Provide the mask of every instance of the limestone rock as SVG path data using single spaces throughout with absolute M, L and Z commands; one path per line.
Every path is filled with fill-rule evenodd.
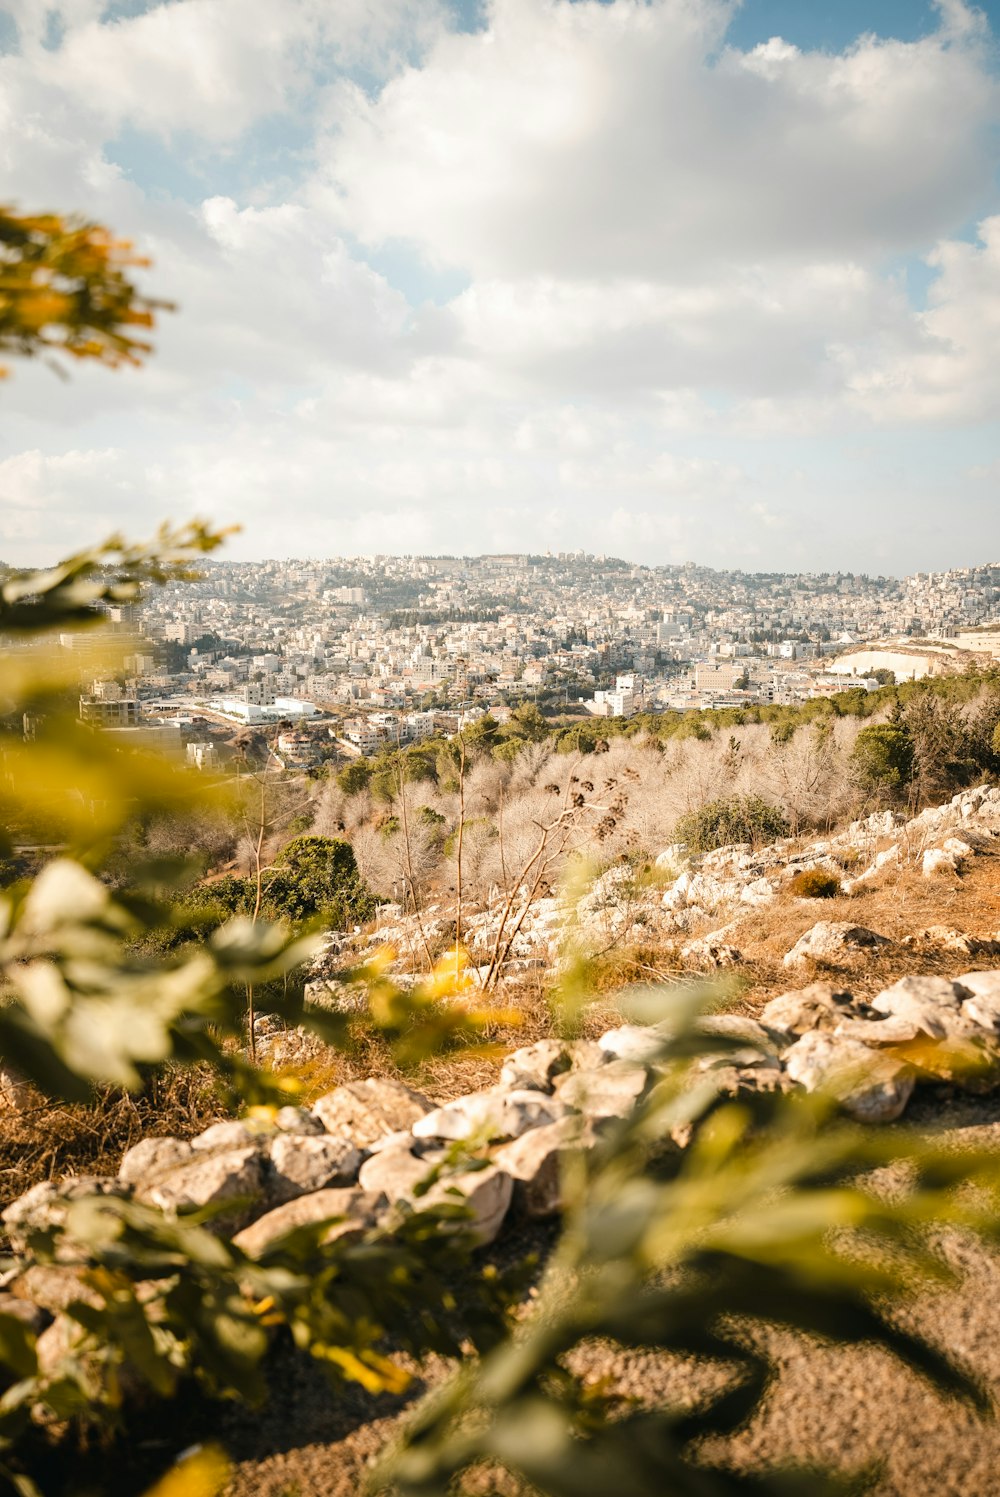
M 494 1240 L 511 1201 L 513 1182 L 508 1174 L 492 1165 L 482 1170 L 457 1172 L 438 1179 L 423 1195 L 415 1195 L 415 1189 L 445 1157 L 445 1150 L 437 1149 L 422 1155 L 417 1152 L 415 1148 L 399 1147 L 381 1152 L 368 1159 L 362 1167 L 359 1179 L 362 1189 L 384 1193 L 391 1203 L 404 1203 L 415 1211 L 445 1204 L 462 1204 L 471 1214 L 469 1225 L 477 1243 L 484 1245 Z
M 566 1113 L 566 1105 L 555 1098 L 531 1089 L 511 1091 L 500 1088 L 460 1097 L 418 1119 L 412 1126 L 411 1133 L 418 1139 L 463 1140 L 473 1138 L 488 1140 L 516 1138 L 531 1129 L 555 1121 Z
M 1000 970 L 965 973 L 956 979 L 956 983 L 970 995 L 962 1001 L 961 1012 L 986 1031 L 1000 1032 Z
M 898 1118 L 904 1110 L 913 1090 L 914 1079 L 909 1067 L 855 1040 L 817 1032 L 803 1034 L 784 1056 L 786 1073 L 809 1092 L 824 1090 L 836 1097 L 849 1115 L 862 1122 L 887 1122 Z
M 442 1162 L 445 1156 L 445 1149 L 431 1145 L 422 1145 L 410 1135 L 400 1135 L 400 1140 L 395 1146 L 382 1148 L 363 1162 L 359 1174 L 359 1185 L 367 1192 L 383 1193 L 392 1202 L 410 1198 L 415 1187 L 427 1178 L 436 1165 Z
M 304 1108 L 288 1105 L 279 1109 L 275 1117 L 275 1127 L 280 1131 L 292 1134 L 311 1135 L 322 1135 L 325 1131 L 322 1123 L 316 1114 Z
M 812 961 L 837 965 L 853 958 L 863 952 L 870 952 L 892 944 L 887 938 L 866 927 L 848 922 L 819 921 L 802 936 L 783 958 L 784 966 L 791 967 Z
M 32 1264 L 18 1274 L 7 1285 L 7 1297 L 22 1304 L 28 1302 L 53 1315 L 65 1310 L 74 1302 L 82 1302 L 92 1307 L 100 1307 L 103 1301 L 95 1289 L 82 1280 L 86 1270 L 78 1266 Z
M 384 1134 L 410 1128 L 420 1117 L 433 1110 L 434 1105 L 422 1094 L 395 1080 L 383 1078 L 371 1078 L 367 1080 L 348 1082 L 321 1098 L 314 1104 L 313 1111 L 330 1135 L 348 1139 L 359 1148 L 364 1148 Z
M 873 999 L 871 1005 L 877 1012 L 909 1021 L 922 1033 L 938 1040 L 946 1035 L 965 1032 L 961 1017 L 961 1004 L 966 995 L 960 985 L 949 979 L 935 976 L 911 975 L 903 978 Z
M 953 875 L 959 873 L 959 859 L 949 852 L 942 848 L 931 848 L 924 852 L 922 860 L 922 873 L 924 877 L 932 877 L 942 875 Z
M 624 1061 L 614 1061 L 596 1070 L 575 1072 L 556 1080 L 556 1094 L 560 1100 L 592 1119 L 628 1117 L 647 1088 L 649 1077 L 646 1067 Z
M 766 1004 L 760 1015 L 762 1024 L 769 1029 L 790 1035 L 798 1035 L 814 1030 L 833 1030 L 844 1018 L 853 1014 L 854 1006 L 850 992 L 830 982 L 819 981 L 810 984 L 800 990 L 787 992 L 772 999 Z
M 362 1158 L 360 1153 L 349 1141 L 327 1135 L 313 1136 L 284 1133 L 274 1138 L 270 1147 L 270 1170 L 267 1185 L 269 1198 L 276 1202 L 287 1201 L 297 1196 L 336 1186 L 347 1186 L 357 1178 Z
M 376 1224 L 387 1203 L 384 1195 L 357 1189 L 338 1189 L 328 1188 L 301 1195 L 269 1211 L 233 1237 L 233 1244 L 251 1258 L 258 1258 L 283 1237 L 294 1230 L 333 1218 L 342 1218 L 330 1226 L 322 1239 L 325 1244 L 349 1235 L 360 1235 Z
M 29 1299 L 16 1297 L 14 1293 L 0 1291 L 0 1316 L 7 1315 L 21 1322 L 29 1333 L 38 1336 L 53 1319 L 50 1313 Z
M 169 1136 L 145 1138 L 124 1153 L 118 1173 L 119 1180 L 134 1185 L 138 1185 L 148 1181 L 163 1172 L 190 1159 L 194 1152 L 190 1142 Z
M 566 1117 L 556 1122 L 533 1130 L 498 1149 L 493 1156 L 495 1163 L 511 1177 L 514 1183 L 514 1204 L 529 1217 L 538 1218 L 550 1216 L 558 1212 L 563 1204 L 563 1180 L 567 1158 L 594 1147 L 597 1141 L 597 1134 L 593 1124 L 579 1117 Z
M 0 1215 L 13 1251 L 20 1254 L 27 1249 L 28 1233 L 54 1227 L 61 1227 L 65 1222 L 68 1205 L 75 1200 L 94 1195 L 126 1197 L 132 1192 L 124 1181 L 92 1176 L 77 1176 L 59 1182 L 47 1181 L 40 1182 L 8 1206 Z
M 198 1152 L 229 1150 L 235 1150 L 250 1147 L 260 1147 L 262 1139 L 274 1130 L 268 1125 L 241 1119 L 219 1121 L 212 1125 L 191 1140 L 191 1148 Z
M 573 1064 L 573 1055 L 570 1043 L 554 1039 L 542 1039 L 534 1044 L 515 1051 L 506 1058 L 500 1072 L 500 1085 L 511 1088 L 534 1089 L 544 1092 L 551 1092 L 554 1078 L 563 1072 L 570 1070 Z
M 632 1024 L 626 1024 L 606 1032 L 598 1039 L 597 1044 L 603 1055 L 611 1059 L 644 1064 L 657 1058 L 663 1051 L 665 1037 L 657 1028 Z
M 239 1223 L 264 1195 L 264 1158 L 257 1147 L 246 1147 L 213 1154 L 195 1155 L 192 1159 L 163 1173 L 155 1180 L 138 1191 L 138 1198 L 167 1211 L 177 1212 L 190 1210 L 211 1204 L 233 1203 L 233 1210 L 223 1218 L 227 1227 L 233 1226 L 233 1216 Z
M 704 968 L 728 968 L 738 965 L 742 960 L 742 953 L 724 939 L 722 932 L 713 932 L 685 944 L 681 949 L 681 957 L 686 963 Z

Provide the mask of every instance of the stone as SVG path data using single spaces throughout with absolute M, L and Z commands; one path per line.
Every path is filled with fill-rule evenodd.
M 422 1094 L 395 1080 L 384 1078 L 372 1078 L 345 1083 L 318 1100 L 312 1110 L 329 1134 L 348 1139 L 361 1149 L 385 1134 L 410 1128 L 421 1117 L 433 1110 L 434 1104 Z
M 822 963 L 839 964 L 865 952 L 870 952 L 892 944 L 887 938 L 866 927 L 848 922 L 819 921 L 802 936 L 783 958 L 783 965 L 790 967 L 812 961 Z
M 436 1183 L 426 1195 L 413 1202 L 414 1209 L 419 1210 L 446 1205 L 460 1205 L 469 1215 L 467 1227 L 476 1246 L 487 1246 L 496 1239 L 511 1203 L 513 1192 L 513 1180 L 507 1172 L 495 1166 L 489 1166 L 482 1170 L 449 1176 Z
M 265 1194 L 264 1157 L 256 1146 L 214 1153 L 204 1153 L 163 1173 L 156 1180 L 137 1191 L 138 1198 L 165 1211 L 183 1212 L 209 1205 L 232 1203 L 232 1210 L 215 1219 L 231 1229 L 235 1222 L 241 1224 Z
M 498 1149 L 493 1156 L 494 1162 L 513 1179 L 514 1206 L 531 1218 L 544 1218 L 558 1213 L 564 1204 L 563 1191 L 565 1168 L 568 1159 L 594 1147 L 599 1138 L 593 1124 L 578 1116 L 563 1118 L 546 1126 L 536 1128 Z
M 721 932 L 713 932 L 682 945 L 680 955 L 684 962 L 704 968 L 728 968 L 738 965 L 742 960 L 742 954 L 739 949 L 724 940 Z
M 69 1203 L 88 1196 L 111 1196 L 123 1198 L 131 1194 L 131 1187 L 121 1180 L 92 1176 L 77 1176 L 59 1182 L 42 1181 L 14 1201 L 0 1214 L 12 1249 L 16 1254 L 27 1251 L 29 1233 L 64 1226 Z
M 326 1135 L 318 1136 L 284 1133 L 273 1138 L 269 1151 L 270 1169 L 267 1183 L 268 1197 L 275 1202 L 288 1201 L 296 1196 L 335 1186 L 347 1186 L 356 1179 L 362 1160 L 360 1152 L 347 1140 Z
M 390 1202 L 411 1198 L 414 1188 L 428 1177 L 437 1164 L 441 1163 L 445 1157 L 445 1149 L 421 1145 L 408 1134 L 396 1146 L 384 1148 L 364 1160 L 359 1173 L 359 1184 L 363 1190 L 374 1193 L 383 1193 Z
M 96 1308 L 103 1304 L 102 1298 L 94 1288 L 84 1282 L 85 1268 L 74 1265 L 54 1265 L 32 1264 L 9 1281 L 4 1301 L 9 1297 L 22 1304 L 28 1302 L 52 1315 L 66 1310 L 73 1302 L 81 1302 Z
M 468 1095 L 454 1100 L 417 1120 L 410 1130 L 416 1139 L 462 1140 L 476 1138 L 484 1141 L 516 1138 L 533 1128 L 555 1121 L 567 1111 L 566 1105 L 555 1098 L 531 1089 L 511 1091 L 500 1088 Z
M 609 1118 L 625 1118 L 630 1114 L 649 1085 L 649 1073 L 645 1067 L 624 1061 L 612 1061 L 598 1070 L 573 1072 L 556 1080 L 556 1094 L 560 1100 L 592 1119 Z
M 695 1025 L 695 1033 L 726 1040 L 755 1049 L 765 1054 L 776 1054 L 774 1038 L 762 1024 L 745 1015 L 727 1014 L 708 1014 L 698 1019 Z
M 664 1048 L 665 1036 L 654 1027 L 627 1024 L 606 1032 L 598 1039 L 597 1044 L 603 1055 L 612 1059 L 644 1064 L 653 1061 L 661 1055 Z
M 509 1206 L 513 1190 L 513 1182 L 510 1175 L 492 1165 L 480 1170 L 459 1171 L 436 1180 L 422 1195 L 415 1194 L 415 1187 L 427 1178 L 433 1169 L 446 1159 L 446 1151 L 438 1149 L 422 1156 L 415 1149 L 399 1148 L 383 1151 L 366 1160 L 361 1170 L 359 1182 L 364 1190 L 383 1192 L 391 1203 L 404 1204 L 414 1211 L 447 1204 L 461 1204 L 470 1212 L 469 1228 L 477 1245 L 485 1245 L 494 1240 Z
M 515 1051 L 505 1059 L 500 1072 L 500 1085 L 514 1089 L 535 1089 L 547 1093 L 551 1093 L 554 1078 L 573 1067 L 573 1053 L 569 1043 L 554 1039 L 542 1039 L 534 1044 Z
M 914 1077 L 908 1066 L 856 1040 L 823 1033 L 813 1032 L 802 1035 L 783 1057 L 787 1075 L 809 1092 L 825 1091 L 837 1098 L 844 1110 L 856 1120 L 871 1123 L 892 1121 L 901 1116 L 913 1091 Z
M 1000 946 L 993 940 L 985 940 L 968 934 L 950 926 L 938 924 L 920 930 L 904 938 L 901 944 L 909 948 L 919 949 L 927 947 L 944 952 L 970 956 L 981 955 L 992 955 L 1000 951 Z
M 819 981 L 810 984 L 800 990 L 787 992 L 770 1000 L 761 1011 L 760 1019 L 765 1028 L 789 1035 L 798 1035 L 814 1030 L 833 1030 L 846 1017 L 855 1012 L 851 993 L 829 982 Z
M 124 1153 L 118 1173 L 119 1180 L 135 1185 L 145 1182 L 162 1172 L 190 1159 L 194 1152 L 190 1142 L 169 1136 L 145 1138 Z
M 940 848 L 925 850 L 922 860 L 922 873 L 924 877 L 932 877 L 942 875 L 955 874 L 959 873 L 959 861 L 950 853 Z
M 33 1101 L 33 1093 L 30 1085 L 18 1072 L 8 1065 L 0 1063 L 0 1108 L 7 1111 L 20 1112 L 31 1106 Z
M 192 1149 L 199 1152 L 210 1151 L 233 1150 L 251 1147 L 259 1147 L 262 1139 L 273 1130 L 269 1125 L 241 1119 L 219 1121 L 212 1125 L 190 1141 Z
M 305 1135 L 322 1135 L 325 1131 L 322 1123 L 316 1114 L 304 1108 L 290 1105 L 286 1105 L 278 1110 L 274 1118 L 275 1127 L 282 1132 Z
M 964 973 L 954 981 L 970 995 L 962 1001 L 961 1012 L 986 1031 L 1000 1032 L 1000 970 Z
M 743 887 L 739 902 L 755 907 L 771 904 L 776 896 L 776 891 L 768 879 L 760 876 Z
M 935 1039 L 963 1032 L 965 1027 L 961 1018 L 961 1004 L 966 995 L 964 990 L 952 980 L 937 976 L 911 975 L 901 979 L 891 987 L 878 994 L 871 1002 L 871 1007 L 879 1013 L 911 1022 L 922 1034 Z
M 332 1223 L 321 1239 L 324 1245 L 348 1236 L 359 1236 L 377 1224 L 380 1214 L 385 1211 L 387 1203 L 384 1195 L 357 1189 L 326 1188 L 299 1196 L 272 1209 L 236 1234 L 232 1239 L 234 1246 L 252 1258 L 259 1258 L 289 1232 L 335 1218 L 341 1218 Z

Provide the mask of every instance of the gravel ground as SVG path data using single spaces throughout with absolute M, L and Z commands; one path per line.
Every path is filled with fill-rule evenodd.
M 869 1490 L 877 1497 L 1000 1497 L 1000 1421 L 980 1418 L 960 1404 L 939 1396 L 929 1385 L 874 1347 L 844 1351 L 788 1334 L 767 1331 L 779 1372 L 754 1421 L 733 1440 L 712 1446 L 712 1457 L 743 1466 L 820 1462 L 848 1469 L 881 1462 L 881 1474 Z M 274 1392 L 267 1408 L 254 1414 L 233 1411 L 220 1432 L 233 1454 L 236 1468 L 226 1497 L 346 1497 L 361 1492 L 368 1464 L 398 1428 L 409 1400 L 369 1397 L 354 1388 L 332 1391 L 316 1369 L 291 1354 L 275 1369 Z M 963 1275 L 961 1287 L 924 1296 L 901 1317 L 978 1375 L 1000 1403 L 1000 1255 L 953 1235 L 944 1240 L 945 1255 Z M 707 1387 L 707 1373 L 693 1364 L 647 1352 L 625 1353 L 610 1346 L 581 1348 L 575 1359 L 578 1371 L 612 1377 L 619 1389 L 647 1402 L 692 1401 Z M 914 1103 L 909 1121 L 955 1140 L 1000 1148 L 1000 1100 L 950 1099 L 940 1096 Z M 512 1497 L 526 1497 L 529 1489 L 511 1477 L 478 1481 L 472 1490 Z M 552 1232 L 539 1232 L 507 1240 L 506 1252 L 530 1246 L 546 1251 Z M 445 1363 L 427 1365 L 413 1396 L 445 1374 Z

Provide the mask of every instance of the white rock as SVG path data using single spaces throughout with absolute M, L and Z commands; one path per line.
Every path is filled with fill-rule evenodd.
M 627 1024 L 606 1032 L 598 1039 L 597 1044 L 601 1051 L 611 1059 L 642 1063 L 650 1062 L 663 1052 L 664 1036 L 651 1027 Z
M 190 1161 L 179 1165 L 159 1175 L 155 1181 L 137 1191 L 138 1198 L 167 1211 L 186 1211 L 212 1204 L 231 1202 L 240 1216 L 245 1216 L 264 1195 L 264 1159 L 257 1146 L 213 1154 L 194 1155 Z
M 962 1001 L 961 1013 L 985 1030 L 1000 1033 L 1000 969 L 963 974 L 956 979 L 957 984 L 971 995 Z
M 925 850 L 922 860 L 922 873 L 924 877 L 932 877 L 940 875 L 957 874 L 959 870 L 959 863 L 957 858 L 950 853 L 940 848 L 934 848 Z
M 628 1117 L 647 1086 L 649 1078 L 646 1067 L 622 1061 L 614 1061 L 596 1070 L 574 1072 L 556 1079 L 556 1095 L 569 1106 L 594 1119 Z
M 454 1100 L 418 1119 L 412 1126 L 413 1137 L 421 1139 L 463 1140 L 473 1138 L 488 1140 L 516 1138 L 531 1129 L 555 1121 L 567 1112 L 564 1104 L 537 1090 L 508 1091 L 500 1088 L 468 1095 Z
M 829 982 L 815 982 L 800 990 L 782 994 L 770 1000 L 761 1012 L 761 1021 L 767 1028 L 791 1035 L 803 1034 L 812 1030 L 832 1030 L 853 1012 L 853 1002 L 850 993 Z
M 330 1226 L 321 1239 L 324 1245 L 345 1236 L 357 1236 L 376 1224 L 380 1213 L 385 1210 L 387 1203 L 384 1196 L 357 1189 L 323 1189 L 298 1197 L 272 1209 L 233 1237 L 233 1245 L 252 1258 L 258 1258 L 289 1232 L 335 1218 L 342 1218 Z
M 445 1152 L 438 1149 L 421 1158 L 412 1150 L 402 1147 L 373 1155 L 361 1168 L 360 1183 L 363 1189 L 384 1193 L 391 1203 L 406 1203 L 414 1211 L 447 1204 L 462 1204 L 471 1214 L 470 1228 L 478 1245 L 484 1245 L 495 1239 L 511 1201 L 514 1182 L 506 1172 L 491 1165 L 484 1169 L 447 1175 L 436 1181 L 424 1194 L 415 1195 L 415 1187 L 427 1179 L 432 1170 L 444 1160 Z
M 964 1032 L 965 1027 L 961 1022 L 961 1005 L 966 992 L 950 979 L 934 976 L 912 975 L 903 978 L 873 999 L 870 1006 L 878 1012 L 908 1021 L 929 1037 L 939 1039 L 946 1035 Z
M 140 1184 L 154 1178 L 159 1174 L 190 1159 L 194 1152 L 190 1142 L 172 1137 L 149 1137 L 141 1140 L 123 1155 L 118 1174 L 118 1179 L 131 1184 Z
M 269 1125 L 243 1120 L 224 1120 L 212 1125 L 191 1140 L 191 1148 L 199 1152 L 208 1151 L 231 1150 L 252 1147 L 260 1147 L 263 1141 L 272 1130 Z
M 515 1204 L 527 1215 L 534 1218 L 552 1216 L 562 1208 L 565 1165 L 572 1156 L 593 1147 L 597 1141 L 597 1135 L 592 1124 L 578 1117 L 565 1117 L 559 1121 L 532 1131 L 498 1149 L 493 1157 L 496 1164 L 513 1178 Z
M 326 1188 L 347 1186 L 356 1179 L 361 1163 L 361 1153 L 348 1140 L 327 1135 L 317 1136 L 283 1133 L 273 1139 L 269 1153 L 271 1166 L 268 1182 L 269 1198 L 277 1203 Z
M 846 1112 L 857 1120 L 867 1122 L 885 1122 L 894 1120 L 902 1114 L 913 1090 L 914 1078 L 909 1068 L 890 1057 L 855 1040 L 812 1031 L 802 1036 L 784 1056 L 785 1072 L 808 1092 L 825 1091 L 837 1098 Z
M 838 963 L 856 956 L 861 952 L 870 951 L 891 944 L 887 938 L 868 928 L 848 922 L 819 921 L 802 936 L 783 958 L 783 965 L 790 967 L 812 961 Z
M 363 1081 L 347 1082 L 314 1103 L 313 1111 L 329 1134 L 348 1139 L 358 1147 L 365 1148 L 382 1135 L 412 1127 L 413 1123 L 433 1109 L 434 1104 L 422 1094 L 395 1080 L 383 1078 L 370 1078 Z

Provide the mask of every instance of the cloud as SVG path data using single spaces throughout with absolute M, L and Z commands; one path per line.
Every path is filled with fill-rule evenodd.
M 850 258 L 918 247 L 984 206 L 997 157 L 992 126 L 998 91 L 976 29 L 956 35 L 963 8 L 951 4 L 949 26 L 911 44 L 864 36 L 845 54 L 808 53 L 772 41 L 748 53 L 720 46 L 730 8 L 719 0 L 618 0 L 610 5 L 591 0 L 492 0 L 486 32 L 441 37 L 421 66 L 408 68 L 373 97 L 345 83 L 339 93 L 327 150 L 328 186 L 351 228 L 369 243 L 408 239 L 437 262 L 462 267 L 478 277 L 678 276 L 746 261 Z

